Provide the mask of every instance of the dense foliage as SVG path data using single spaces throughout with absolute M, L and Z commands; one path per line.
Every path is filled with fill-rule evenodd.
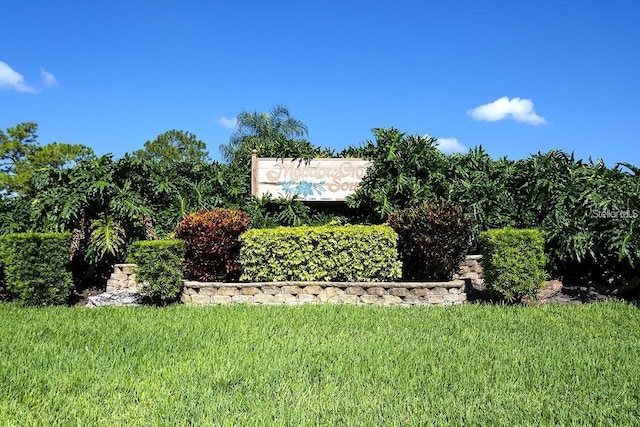
M 400 278 L 400 264 L 397 259 L 397 236 L 390 227 L 384 225 L 372 226 L 326 226 L 281 227 L 274 229 L 255 229 L 247 231 L 240 238 L 242 244 L 241 249 L 242 280 L 247 281 L 391 281 Z
M 447 281 L 452 279 L 454 274 L 458 272 L 460 262 L 464 260 L 471 242 L 472 221 L 460 206 L 452 202 L 442 200 L 435 202 L 423 202 L 389 215 L 388 222 L 399 236 L 398 250 L 402 263 L 403 279 L 420 281 L 433 280 Z
M 345 150 L 342 156 L 361 157 L 372 161 L 365 178 L 361 184 L 356 195 L 348 202 L 354 207 L 368 213 L 371 221 L 378 222 L 384 220 L 390 214 L 404 208 L 409 207 L 425 200 L 432 200 L 447 196 L 447 180 L 445 174 L 447 170 L 447 157 L 436 148 L 436 139 L 428 136 L 407 135 L 393 128 L 389 129 L 374 129 L 375 141 L 368 141 L 360 147 Z
M 63 304 L 67 302 L 73 288 L 72 278 L 69 268 L 71 237 L 70 233 L 20 233 L 0 236 L 0 266 L 4 268 L 0 276 L 4 276 L 7 290 L 15 297 L 18 302 L 28 305 L 48 305 Z
M 206 281 L 236 281 L 240 274 L 240 266 L 239 262 L 240 250 L 239 236 L 249 228 L 250 218 L 244 211 L 224 208 L 220 208 L 209 211 L 200 211 L 186 216 L 178 226 L 176 230 L 176 236 L 184 241 L 185 257 L 184 268 L 186 277 L 191 280 Z
M 245 208 L 251 218 L 252 228 L 274 228 L 280 226 L 320 225 L 357 223 L 357 211 L 350 208 L 342 202 L 330 202 L 311 205 L 302 202 L 296 199 L 279 199 L 266 196 L 260 199 L 253 198 L 248 201 Z
M 232 204 L 238 194 L 234 192 L 234 178 L 229 176 L 229 170 L 218 163 L 204 164 L 193 164 L 181 162 L 159 163 L 127 155 L 115 162 L 110 155 L 83 161 L 75 167 L 61 171 L 49 168 L 39 170 L 32 176 L 30 190 L 26 194 L 6 197 L 1 201 L 7 209 L 1 212 L 3 232 L 42 231 L 69 231 L 73 233 L 73 266 L 76 278 L 80 285 L 85 282 L 89 285 L 101 280 L 105 283 L 112 264 L 125 258 L 129 245 L 136 240 L 161 238 L 170 234 L 187 213 Z
M 184 249 L 182 240 L 154 240 L 135 242 L 132 247 L 129 259 L 138 266 L 137 281 L 143 284 L 143 290 L 156 305 L 164 306 L 175 301 L 180 297 L 182 290 L 182 264 L 184 260 Z
M 544 253 L 544 237 L 541 231 L 533 229 L 519 229 L 505 228 L 486 231 L 481 234 L 481 245 L 483 257 L 483 272 L 487 288 L 496 292 L 507 301 L 519 301 L 522 297 L 527 296 L 534 298 L 543 284 L 546 277 L 545 267 L 547 259 Z
M 110 155 L 95 157 L 87 147 L 37 143 L 36 124 L 26 122 L 0 133 L 0 172 L 4 184 L 0 192 L 0 234 L 20 232 L 72 232 L 73 272 L 78 287 L 104 284 L 114 262 L 123 261 L 133 241 L 170 237 L 186 214 L 218 208 L 241 209 L 249 213 L 253 228 L 328 224 L 380 224 L 391 214 L 424 201 L 449 200 L 459 204 L 474 220 L 473 250 L 477 250 L 477 235 L 482 231 L 501 227 L 536 228 L 545 231 L 550 273 L 566 282 L 620 284 L 640 283 L 640 169 L 624 163 L 609 167 L 598 161 L 583 162 L 561 151 L 534 154 L 523 160 L 493 159 L 480 147 L 463 154 L 446 155 L 439 151 L 435 137 L 408 135 L 396 129 L 374 129 L 373 139 L 347 148 L 336 156 L 365 158 L 373 162 L 357 194 L 346 203 L 305 204 L 297 200 L 254 199 L 250 195 L 250 152 L 257 148 L 261 157 L 332 157 L 331 150 L 315 146 L 307 140 L 308 128 L 281 105 L 266 113 L 243 111 L 238 117 L 238 129 L 222 148 L 224 163 L 209 160 L 204 142 L 188 132 L 170 130 L 145 143 L 143 148 L 116 160 Z
M 493 159 L 480 147 L 463 154 L 445 155 L 438 150 L 436 139 L 420 136 L 411 136 L 392 129 L 374 129 L 375 140 L 345 150 L 342 155 L 363 157 L 373 162 L 358 191 L 349 201 L 350 206 L 361 211 L 372 222 L 382 222 L 389 213 L 411 206 L 418 201 L 442 198 L 459 203 L 472 217 L 476 225 L 475 236 L 481 231 L 501 227 L 538 228 L 545 231 L 550 273 L 569 282 L 593 281 L 614 284 L 639 282 L 640 242 L 640 169 L 628 164 L 619 164 L 609 169 L 600 161 L 584 162 L 558 150 L 535 154 L 523 160 Z

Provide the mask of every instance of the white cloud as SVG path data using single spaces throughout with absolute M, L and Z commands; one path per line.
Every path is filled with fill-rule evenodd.
M 43 68 L 41 70 L 41 75 L 45 86 L 53 86 L 57 84 L 57 81 L 54 75 Z
M 534 112 L 534 106 L 532 101 L 528 99 L 502 97 L 493 102 L 479 106 L 466 112 L 473 118 L 478 121 L 496 121 L 506 119 L 512 119 L 517 121 L 536 125 L 545 124 L 546 120 Z
M 34 93 L 38 91 L 35 88 L 26 84 L 23 76 L 19 73 L 13 70 L 6 62 L 0 61 L 0 89 L 15 90 L 21 92 Z
M 459 142 L 457 138 L 452 137 L 448 138 L 437 138 L 436 145 L 439 150 L 446 154 L 461 153 L 465 152 L 469 150 L 469 148 L 463 145 Z
M 235 118 L 229 119 L 225 117 L 221 117 L 218 121 L 219 124 L 226 128 L 231 129 L 235 129 L 237 126 L 237 118 Z

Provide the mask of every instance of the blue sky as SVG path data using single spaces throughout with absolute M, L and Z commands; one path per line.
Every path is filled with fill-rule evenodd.
M 284 103 L 295 117 L 307 123 L 313 144 L 340 149 L 372 138 L 371 128 L 393 126 L 411 134 L 431 134 L 441 139 L 443 149 L 452 150 L 481 145 L 494 157 L 524 158 L 530 154 L 556 148 L 575 153 L 578 158 L 602 158 L 610 166 L 620 161 L 640 165 L 640 26 L 640 3 L 636 0 L 592 1 L 540 1 L 530 2 L 488 0 L 414 1 L 252 1 L 238 2 L 154 0 L 94 2 L 24 0 L 4 2 L 0 41 L 0 129 L 26 121 L 38 122 L 40 143 L 65 142 L 89 145 L 99 154 L 112 153 L 117 157 L 142 147 L 144 142 L 171 128 L 192 132 L 207 143 L 212 158 L 219 158 L 219 146 L 229 141 L 231 120 L 242 110 L 265 111 Z

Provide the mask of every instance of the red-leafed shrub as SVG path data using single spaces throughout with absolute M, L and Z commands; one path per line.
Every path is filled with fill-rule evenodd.
M 453 276 L 458 270 L 460 263 L 464 258 L 470 245 L 472 229 L 472 220 L 468 217 L 460 206 L 452 202 L 445 201 L 425 202 L 389 215 L 388 222 L 399 236 L 398 247 L 400 258 L 403 264 L 403 280 L 451 280 Z
M 186 277 L 190 280 L 207 281 L 234 281 L 238 280 L 240 273 L 239 255 L 240 249 L 239 236 L 249 228 L 250 219 L 246 212 L 240 210 L 224 209 L 217 209 L 210 211 L 202 211 L 187 215 L 177 227 L 176 236 L 184 241 L 185 256 L 184 267 Z

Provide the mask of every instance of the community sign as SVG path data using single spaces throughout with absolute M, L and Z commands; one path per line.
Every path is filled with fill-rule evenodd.
M 370 162 L 365 160 L 352 158 L 330 158 L 308 159 L 278 158 L 258 158 L 255 153 L 252 158 L 252 194 L 259 198 L 269 195 L 274 198 L 296 198 L 305 201 L 345 201 L 348 196 L 354 193 L 357 187 L 365 175 Z

